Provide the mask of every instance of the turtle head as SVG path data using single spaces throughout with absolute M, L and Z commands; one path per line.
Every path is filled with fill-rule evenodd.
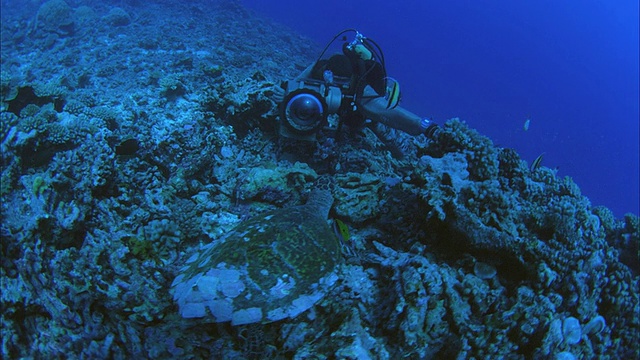
M 320 214 L 326 218 L 333 203 L 334 202 L 333 193 L 335 189 L 335 181 L 330 175 L 323 175 L 317 178 L 308 199 L 307 204 L 314 208 Z
M 324 190 L 333 193 L 335 190 L 335 181 L 333 177 L 329 175 L 325 174 L 320 176 L 315 180 L 314 184 L 314 188 L 320 190 Z

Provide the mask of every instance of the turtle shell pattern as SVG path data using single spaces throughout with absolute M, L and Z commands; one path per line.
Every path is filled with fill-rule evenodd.
M 261 322 L 265 323 L 294 317 L 313 306 L 336 280 L 336 266 L 341 259 L 341 245 L 337 237 L 327 223 L 328 212 L 333 202 L 331 191 L 316 189 L 311 193 L 307 204 L 268 212 L 244 221 L 218 241 L 204 247 L 190 258 L 172 283 L 173 297 L 179 307 L 180 314 L 185 318 L 201 318 L 208 322 L 230 322 L 234 325 Z

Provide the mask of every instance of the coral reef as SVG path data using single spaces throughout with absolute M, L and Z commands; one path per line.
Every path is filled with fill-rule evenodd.
M 0 76 L 1 222 L 0 226 L 1 336 L 3 358 L 289 358 L 410 359 L 475 358 L 543 359 L 554 358 L 638 359 L 640 271 L 638 256 L 640 222 L 634 213 L 617 220 L 607 208 L 594 207 L 570 178 L 560 178 L 544 165 L 532 172 L 514 150 L 501 148 L 457 119 L 448 120 L 435 141 L 421 137 L 402 139 L 408 156 L 396 160 L 370 130 L 348 129 L 339 134 L 320 133 L 317 144 L 278 140 L 275 129 L 276 108 L 270 87 L 301 72 L 322 50 L 312 42 L 247 11 L 236 0 L 128 2 L 80 0 L 51 0 L 2 9 L 2 69 Z M 335 202 L 329 217 L 341 219 L 350 230 L 336 282 L 315 306 L 295 318 L 264 324 L 210 326 L 181 317 L 168 289 L 187 258 L 251 216 L 304 203 L 318 175 L 330 173 L 336 181 Z

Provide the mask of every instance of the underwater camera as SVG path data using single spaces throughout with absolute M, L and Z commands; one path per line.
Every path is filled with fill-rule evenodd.
M 314 141 L 318 130 L 324 127 L 332 128 L 327 119 L 330 114 L 336 114 L 341 105 L 343 99 L 341 87 L 329 85 L 326 82 L 309 79 L 287 81 L 286 85 L 286 94 L 282 103 L 280 118 L 279 135 L 300 140 Z
M 359 88 L 367 73 L 361 74 L 354 78 L 352 66 L 346 53 L 352 53 L 359 57 L 366 56 L 368 61 L 379 62 L 384 73 L 384 59 L 378 46 L 372 41 L 366 38 L 354 29 L 347 29 L 337 34 L 326 46 L 316 61 L 295 79 L 284 82 L 282 86 L 285 91 L 284 97 L 280 105 L 280 119 L 278 123 L 278 131 L 280 136 L 300 140 L 315 141 L 317 132 L 321 129 L 336 131 L 340 121 L 339 116 L 355 110 L 355 88 Z M 356 34 L 354 40 L 343 46 L 344 56 L 335 55 L 327 60 L 322 57 L 333 42 L 348 31 Z

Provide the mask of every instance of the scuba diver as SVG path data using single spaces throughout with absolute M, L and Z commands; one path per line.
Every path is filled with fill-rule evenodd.
M 326 46 L 316 61 L 294 79 L 284 82 L 280 88 L 276 87 L 274 100 L 280 104 L 280 118 L 278 124 L 278 131 L 281 136 L 301 140 L 315 141 L 317 132 L 323 128 L 338 130 L 342 124 L 355 128 L 368 126 L 389 149 L 395 157 L 402 158 L 407 148 L 406 140 L 396 132 L 401 131 L 410 135 L 424 134 L 430 138 L 434 137 L 438 129 L 436 124 L 399 106 L 400 90 L 398 82 L 387 75 L 383 53 L 377 44 L 354 29 L 347 29 L 337 34 Z M 342 54 L 336 54 L 327 59 L 323 59 L 325 52 L 336 39 L 348 32 L 355 32 L 355 39 L 349 43 L 343 38 Z

